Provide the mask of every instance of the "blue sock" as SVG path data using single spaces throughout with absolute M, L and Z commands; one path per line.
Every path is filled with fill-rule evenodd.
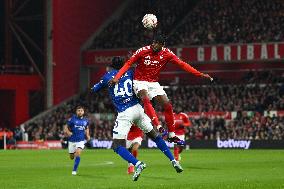
M 122 157 L 122 158 L 130 163 L 133 163 L 131 164 L 136 165 L 138 161 L 125 147 L 120 146 L 116 148 L 115 151 L 116 153 Z
M 75 157 L 74 165 L 73 170 L 73 171 L 77 171 L 78 166 L 80 162 L 80 157 L 79 156 Z
M 154 140 L 154 141 L 159 149 L 168 157 L 171 161 L 175 159 L 174 158 L 170 150 L 163 139 L 162 140 L 161 136 L 157 136 Z

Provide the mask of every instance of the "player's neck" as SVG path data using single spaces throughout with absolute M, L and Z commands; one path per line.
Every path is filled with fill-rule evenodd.
M 81 119 L 85 116 L 80 116 L 76 115 L 77 118 Z

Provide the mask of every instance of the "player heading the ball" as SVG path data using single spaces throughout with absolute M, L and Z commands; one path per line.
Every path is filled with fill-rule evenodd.
M 165 47 L 166 40 L 164 36 L 160 35 L 156 35 L 154 39 L 152 44 L 138 49 L 119 71 L 114 78 L 109 81 L 109 85 L 114 85 L 118 83 L 124 73 L 135 63 L 137 63 L 134 74 L 133 88 L 135 93 L 142 101 L 144 106 L 145 112 L 150 118 L 155 126 L 160 127 L 160 123 L 153 107 L 150 100 L 154 99 L 162 107 L 163 107 L 165 119 L 168 128 L 169 134 L 168 138 L 169 142 L 173 142 L 179 144 L 185 143 L 177 137 L 175 135 L 173 108 L 165 92 L 158 82 L 160 73 L 167 63 L 172 63 L 177 65 L 187 72 L 195 75 L 199 77 L 203 77 L 207 79 L 213 80 L 213 78 L 207 74 L 202 73 L 198 71 L 185 62 L 179 59 L 172 51 Z

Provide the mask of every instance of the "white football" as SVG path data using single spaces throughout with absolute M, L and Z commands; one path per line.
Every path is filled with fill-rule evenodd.
M 157 17 L 153 14 L 147 14 L 143 17 L 142 22 L 144 27 L 148 29 L 152 29 L 156 27 L 158 22 Z

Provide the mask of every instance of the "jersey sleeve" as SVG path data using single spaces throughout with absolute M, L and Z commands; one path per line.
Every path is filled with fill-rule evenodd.
M 119 71 L 116 75 L 115 78 L 115 79 L 119 80 L 124 73 L 141 57 L 142 51 L 141 49 L 138 49 L 132 56 L 124 65 Z
M 86 120 L 86 124 L 85 129 L 89 128 L 89 120 Z
M 74 125 L 72 117 L 71 119 L 70 117 L 67 121 L 67 126 L 72 127 Z
M 96 83 L 93 87 L 92 90 L 95 92 L 97 92 L 106 86 L 107 86 L 107 82 L 108 82 L 107 78 L 107 74 L 106 74 L 101 78 L 100 82 Z
M 183 126 L 190 126 L 191 124 L 191 123 L 187 114 L 183 113 L 181 113 L 183 122 Z
M 197 76 L 202 76 L 202 73 L 197 70 L 185 62 L 179 59 L 174 53 L 169 50 L 170 58 L 170 62 L 172 62 L 172 63 L 177 65 L 184 70 L 189 73 L 191 73 Z

